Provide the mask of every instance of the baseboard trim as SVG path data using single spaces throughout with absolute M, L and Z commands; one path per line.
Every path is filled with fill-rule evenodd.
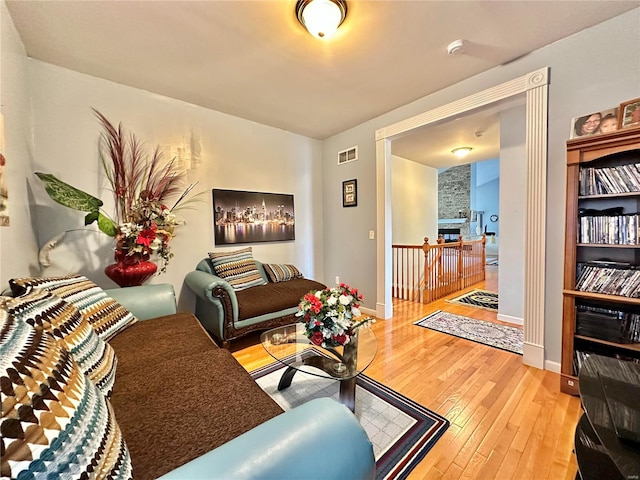
M 378 303 L 380 302 L 376 303 L 376 311 L 375 316 L 380 319 L 387 319 L 392 317 L 392 310 L 391 306 L 386 305 L 383 303 Z
M 502 321 L 516 325 L 523 326 L 524 324 L 524 320 L 523 318 L 506 315 L 498 313 L 497 315 L 497 319 L 501 321 Z
M 542 346 L 524 342 L 523 347 L 523 363 L 526 365 L 532 366 L 539 369 L 545 369 L 544 351 L 544 347 Z
M 378 317 L 377 312 L 376 310 L 364 307 L 360 307 L 359 310 L 360 308 L 361 313 L 368 315 Z
M 561 371 L 561 364 L 558 362 L 547 360 L 545 360 L 545 370 L 551 371 L 556 373 L 560 373 Z

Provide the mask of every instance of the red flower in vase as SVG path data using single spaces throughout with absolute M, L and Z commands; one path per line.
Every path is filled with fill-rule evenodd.
M 314 332 L 314 333 L 310 339 L 313 344 L 318 345 L 318 346 L 322 344 L 323 340 L 323 336 L 321 332 Z
M 341 345 L 343 345 L 346 343 L 347 339 L 347 335 L 343 334 L 339 335 L 332 336 L 333 340 L 334 340 Z
M 151 227 L 140 232 L 137 237 L 136 243 L 140 245 L 144 245 L 145 247 L 149 247 L 156 237 L 156 230 L 157 228 L 155 222 Z

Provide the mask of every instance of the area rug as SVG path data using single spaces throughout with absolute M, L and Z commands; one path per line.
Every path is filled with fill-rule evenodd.
M 523 330 L 520 328 L 498 324 L 440 311 L 436 312 L 416 322 L 416 325 L 469 340 L 486 345 L 522 355 L 523 353 Z
M 470 292 L 446 301 L 450 303 L 455 303 L 494 311 L 498 311 L 498 295 L 497 293 L 479 289 L 475 289 Z
M 434 413 L 397 392 L 362 374 L 357 377 L 355 414 L 372 442 L 376 461 L 376 479 L 405 479 L 447 429 L 450 423 L 443 417 Z M 281 363 L 276 362 L 250 373 L 259 386 L 275 400 L 285 411 L 317 397 L 330 397 L 338 401 L 339 389 L 339 382 L 328 378 L 319 377 L 302 371 L 297 372 L 290 387 L 280 392 L 276 389 L 285 367 Z

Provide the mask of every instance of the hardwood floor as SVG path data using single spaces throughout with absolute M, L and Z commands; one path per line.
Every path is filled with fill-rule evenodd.
M 573 452 L 573 433 L 581 412 L 579 399 L 559 392 L 559 374 L 524 366 L 521 356 L 416 326 L 412 323 L 437 310 L 441 310 L 496 322 L 496 312 L 447 303 L 440 300 L 427 305 L 403 301 L 394 302 L 394 317 L 388 320 L 378 320 L 372 327 L 378 338 L 378 354 L 365 374 L 447 418 L 451 424 L 448 430 L 411 474 L 411 479 L 561 479 L 574 479 L 577 469 Z M 258 335 L 233 345 L 235 358 L 249 371 L 272 362 L 260 344 Z M 486 282 L 472 286 L 497 292 L 497 267 L 489 267 Z

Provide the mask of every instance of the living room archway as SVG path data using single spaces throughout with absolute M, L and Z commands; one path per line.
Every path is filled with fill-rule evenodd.
M 418 128 L 478 109 L 522 94 L 526 94 L 526 146 L 527 166 L 526 235 L 525 247 L 524 348 L 523 363 L 544 369 L 544 320 L 545 280 L 544 271 L 546 224 L 547 117 L 549 68 L 545 67 L 510 81 L 401 121 L 380 129 L 376 130 L 376 182 L 377 202 L 376 207 L 378 239 L 376 247 L 377 269 L 377 296 L 376 313 L 379 318 L 390 318 L 392 314 L 391 287 L 391 183 L 390 179 L 391 157 L 391 143 L 394 138 Z

